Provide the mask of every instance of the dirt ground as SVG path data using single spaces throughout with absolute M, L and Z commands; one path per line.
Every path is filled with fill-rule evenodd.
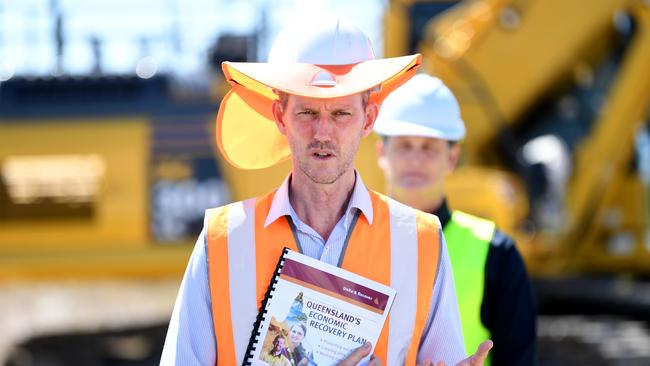
M 650 365 L 650 323 L 646 321 L 630 319 L 618 316 L 596 315 L 555 315 L 553 316 L 540 316 L 538 323 L 538 333 L 540 365 L 547 366 L 576 366 L 581 365 L 625 366 Z
M 23 358 L 29 358 L 32 352 L 16 345 L 30 345 L 29 340 L 49 339 L 72 334 L 80 335 L 81 339 L 97 334 L 109 334 L 131 329 L 144 329 L 168 323 L 180 282 L 175 280 L 145 281 L 136 282 L 102 281 L 91 282 L 79 281 L 71 281 L 52 283 L 13 283 L 0 285 L 0 323 L 2 327 L 2 337 L 0 337 L 0 364 L 4 364 L 9 356 Z M 119 342 L 116 347 L 125 349 L 134 348 L 128 341 Z M 80 343 L 74 342 L 69 345 L 78 351 L 88 351 L 79 347 Z M 67 347 L 64 343 L 56 347 Z M 26 365 L 33 364 L 26 361 Z
M 0 322 L 3 330 L 0 339 L 0 365 L 9 366 L 141 366 L 158 365 L 170 315 L 179 285 L 179 280 L 164 281 L 126 282 L 109 281 L 93 283 L 77 281 L 53 284 L 13 284 L 0 287 Z M 633 319 L 622 316 L 594 315 L 540 315 L 538 325 L 540 366 L 574 366 L 581 365 L 625 366 L 650 365 L 650 321 L 646 319 Z

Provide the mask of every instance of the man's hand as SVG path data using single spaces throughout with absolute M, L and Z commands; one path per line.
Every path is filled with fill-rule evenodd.
M 364 345 L 359 347 L 353 351 L 350 355 L 340 362 L 337 366 L 355 366 L 365 357 L 371 352 L 372 346 L 370 342 L 366 342 Z M 381 366 L 381 361 L 373 356 L 370 361 L 367 365 L 370 366 Z
M 456 366 L 482 366 L 487 358 L 488 354 L 493 345 L 492 341 L 486 340 L 480 344 L 475 354 L 459 362 Z M 433 366 L 433 363 L 430 361 L 426 361 L 420 366 Z M 441 361 L 436 364 L 436 366 L 446 366 L 446 362 Z
M 492 341 L 486 340 L 479 345 L 475 354 L 459 362 L 456 366 L 482 366 L 487 358 L 490 350 L 493 346 Z M 340 362 L 337 366 L 355 366 L 365 357 L 369 354 L 372 347 L 370 342 L 366 342 L 364 345 L 356 349 L 345 359 Z M 367 366 L 381 366 L 381 361 L 373 356 Z M 417 366 L 433 366 L 432 361 L 426 359 L 423 363 Z M 436 364 L 436 366 L 446 366 L 445 361 L 441 361 Z

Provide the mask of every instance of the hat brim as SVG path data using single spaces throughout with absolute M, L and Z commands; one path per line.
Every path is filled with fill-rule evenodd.
M 365 61 L 354 65 L 330 66 L 302 64 L 248 63 L 223 62 L 222 68 L 227 81 L 231 84 L 232 88 L 222 99 L 216 122 L 217 145 L 226 160 L 234 166 L 244 169 L 260 169 L 268 167 L 287 159 L 290 155 L 288 142 L 276 127 L 272 111 L 273 102 L 278 98 L 274 90 L 291 94 L 315 98 L 335 98 L 354 94 L 378 87 L 377 91 L 371 94 L 370 101 L 379 104 L 393 91 L 413 76 L 421 62 L 421 55 L 417 55 Z M 329 87 L 312 86 L 310 82 L 312 77 L 323 70 L 333 75 L 337 85 Z
M 465 136 L 465 128 L 454 130 L 456 131 L 443 130 L 428 126 L 423 126 L 419 124 L 404 120 L 390 119 L 378 119 L 374 125 L 374 132 L 382 136 L 412 136 L 434 138 L 450 141 L 461 141 Z M 450 122 L 450 124 L 462 125 L 462 119 L 454 123 Z

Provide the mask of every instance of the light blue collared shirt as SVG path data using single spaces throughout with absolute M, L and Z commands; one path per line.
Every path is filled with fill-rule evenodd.
M 358 173 L 357 173 L 353 190 L 347 207 L 344 214 L 336 224 L 326 241 L 312 228 L 300 220 L 290 203 L 289 196 L 289 177 L 285 180 L 275 194 L 278 199 L 274 199 L 264 225 L 266 227 L 279 218 L 285 216 L 290 216 L 296 228 L 296 235 L 304 254 L 336 266 L 341 255 L 350 226 L 357 210 L 361 211 L 371 225 L 373 221 L 373 211 L 370 196 Z
M 198 239 L 179 290 L 169 327 L 161 359 L 161 365 L 214 365 L 217 357 L 212 315 L 207 266 L 207 239 L 204 233 L 205 227 Z M 418 354 L 418 362 L 431 358 L 434 363 L 443 359 L 448 365 L 454 365 L 465 357 L 465 352 L 451 265 L 441 228 L 439 234 L 441 246 L 440 265 L 433 291 L 429 315 Z M 334 265 L 338 264 L 348 231 L 357 210 L 372 224 L 373 220 L 373 210 L 369 193 L 359 174 L 355 171 L 356 179 L 352 194 L 344 214 L 335 226 L 326 242 L 316 231 L 301 221 L 291 206 L 289 198 L 289 176 L 276 192 L 268 215 L 265 221 L 265 227 L 282 216 L 289 215 L 296 227 L 296 235 L 304 254 Z

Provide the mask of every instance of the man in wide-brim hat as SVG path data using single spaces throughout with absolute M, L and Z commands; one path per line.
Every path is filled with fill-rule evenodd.
M 342 19 L 323 17 L 286 27 L 275 41 L 267 63 L 223 63 L 223 71 L 232 88 L 222 101 L 217 120 L 217 144 L 227 161 L 243 169 L 260 169 L 290 158 L 293 164 L 290 174 L 278 189 L 266 195 L 206 211 L 204 228 L 193 252 L 174 309 L 160 364 L 238 365 L 246 362 L 245 357 L 260 305 L 283 248 L 287 246 L 304 254 L 393 287 L 398 291 L 389 317 L 376 344 L 363 346 L 351 353 L 340 365 L 355 365 L 370 353 L 375 354 L 369 364 L 403 365 L 430 364 L 432 360 L 454 364 L 466 358 L 449 260 L 438 219 L 367 189 L 353 164 L 361 139 L 371 132 L 382 100 L 412 76 L 420 63 L 420 55 L 375 60 L 370 41 L 359 29 Z M 487 341 L 472 358 L 461 361 L 467 365 L 481 365 L 490 347 Z

